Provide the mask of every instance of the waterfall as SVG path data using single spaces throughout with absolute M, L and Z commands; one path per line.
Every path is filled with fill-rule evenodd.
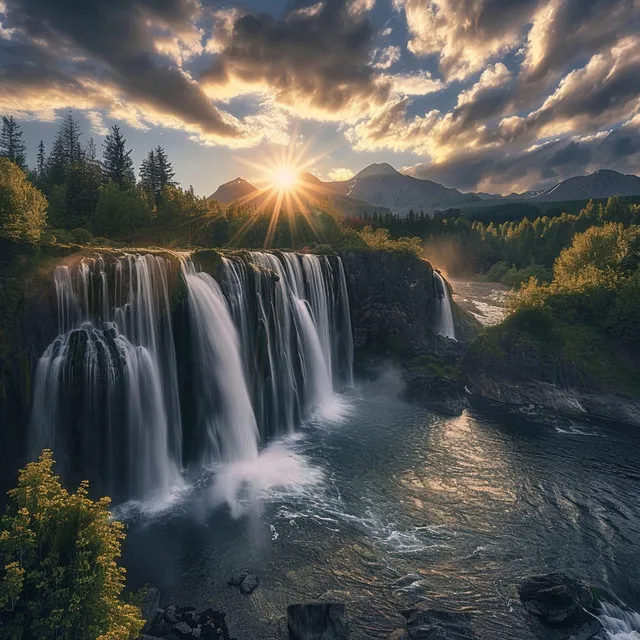
M 198 404 L 197 419 L 199 430 L 203 435 L 201 446 L 202 462 L 208 464 L 219 460 L 230 461 L 257 458 L 258 430 L 245 378 L 238 335 L 226 301 L 218 284 L 208 273 L 197 272 L 191 261 L 185 260 L 182 266 L 182 271 L 188 291 L 189 314 L 192 328 L 196 389 L 195 400 Z
M 168 289 L 169 261 L 157 256 L 128 255 L 108 265 L 101 259 L 83 259 L 77 267 L 58 266 L 54 274 L 60 334 L 47 348 L 37 363 L 31 416 L 32 454 L 37 455 L 43 447 L 52 448 L 62 469 L 88 478 L 102 490 L 117 496 L 166 495 L 179 478 L 182 440 L 175 356 Z
M 439 335 L 455 340 L 455 331 L 450 293 L 447 282 L 439 272 L 434 270 L 433 272 L 434 278 L 434 282 L 437 298 L 434 320 L 434 331 Z
M 184 463 L 207 469 L 220 462 L 256 461 L 260 445 L 270 438 L 291 432 L 309 415 L 336 416 L 336 393 L 353 384 L 353 348 L 345 274 L 339 257 L 241 251 L 223 257 L 214 277 L 183 255 L 172 302 L 169 295 L 171 262 L 157 255 L 127 255 L 109 260 L 84 258 L 73 267 L 59 266 L 54 274 L 59 333 L 40 358 L 36 368 L 30 430 L 33 456 L 46 446 L 53 449 L 62 474 L 71 481 L 88 478 L 97 489 L 118 498 L 167 496 L 180 480 Z
M 223 284 L 241 340 L 245 374 L 250 387 L 257 419 L 262 436 L 291 432 L 301 420 L 314 412 L 330 416 L 334 403 L 335 393 L 353 384 L 353 347 L 345 277 L 341 259 L 306 254 L 244 252 L 223 259 Z

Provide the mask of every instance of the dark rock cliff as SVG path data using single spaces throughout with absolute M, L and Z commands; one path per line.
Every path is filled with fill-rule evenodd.
M 405 396 L 411 400 L 449 413 L 459 411 L 464 404 L 464 379 L 460 368 L 466 339 L 476 336 L 475 326 L 462 310 L 456 309 L 456 330 L 462 339 L 458 342 L 436 335 L 432 329 L 437 297 L 433 276 L 433 267 L 429 262 L 410 253 L 375 251 L 349 251 L 341 253 L 348 285 L 354 343 L 356 374 L 365 377 L 376 377 L 383 363 L 389 363 L 400 369 L 405 385 Z

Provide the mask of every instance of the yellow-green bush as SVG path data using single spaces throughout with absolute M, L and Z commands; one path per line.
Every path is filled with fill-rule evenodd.
M 137 637 L 144 623 L 139 608 L 120 600 L 125 580 L 125 570 L 117 565 L 124 533 L 122 524 L 111 519 L 108 509 L 109 498 L 94 501 L 88 497 L 88 484 L 84 481 L 75 493 L 68 492 L 53 471 L 54 460 L 50 451 L 45 450 L 37 462 L 29 463 L 20 472 L 18 486 L 9 492 L 9 503 L 6 513 L 0 520 L 0 638 L 8 640 L 132 640 Z

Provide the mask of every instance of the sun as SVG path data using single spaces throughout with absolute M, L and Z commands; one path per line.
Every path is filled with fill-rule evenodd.
M 275 168 L 271 177 L 271 180 L 273 187 L 281 191 L 291 191 L 295 189 L 298 181 L 298 171 L 292 166 L 282 165 Z

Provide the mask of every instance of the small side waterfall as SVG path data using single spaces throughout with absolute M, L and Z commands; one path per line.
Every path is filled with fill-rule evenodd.
M 162 257 L 130 255 L 106 265 L 102 259 L 84 260 L 76 267 L 59 266 L 54 275 L 60 334 L 47 348 L 37 364 L 31 417 L 32 447 L 35 456 L 45 447 L 52 448 L 63 470 L 72 469 L 115 496 L 166 495 L 179 478 L 182 440 L 175 357 L 168 290 L 169 262 Z
M 60 334 L 47 348 L 37 364 L 31 422 L 32 455 L 36 457 L 44 446 L 53 449 L 63 474 L 73 482 L 87 477 L 98 490 L 119 498 L 164 497 L 180 482 L 184 460 L 207 468 L 218 462 L 256 461 L 260 444 L 272 436 L 289 433 L 313 413 L 333 417 L 339 404 L 334 394 L 353 384 L 353 346 L 345 276 L 340 258 L 288 253 L 240 252 L 223 257 L 216 280 L 186 257 L 181 257 L 185 299 L 181 299 L 178 286 L 172 307 L 169 294 L 170 261 L 154 255 L 83 259 L 74 267 L 58 266 L 54 275 Z M 177 354 L 174 344 L 182 345 Z
M 440 335 L 455 340 L 455 328 L 453 319 L 452 306 L 449 288 L 447 282 L 440 273 L 434 270 L 433 272 L 434 278 L 434 282 L 437 298 L 435 315 L 434 316 L 434 330 Z

